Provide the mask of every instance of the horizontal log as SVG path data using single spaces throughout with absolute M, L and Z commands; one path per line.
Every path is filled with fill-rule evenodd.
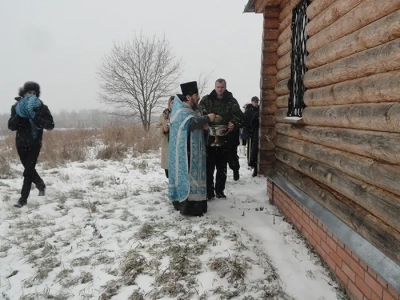
M 259 147 L 260 150 L 264 150 L 271 151 L 272 154 L 276 148 L 274 142 L 271 140 L 269 140 L 264 137 L 262 139 L 260 138 L 262 141 L 262 142 Z
M 317 67 L 351 55 L 389 42 L 400 37 L 400 11 L 397 11 L 357 31 L 323 47 L 309 55 L 306 59 L 306 64 L 309 70 Z M 281 47 L 280 45 L 276 53 L 280 56 L 279 50 Z
M 276 77 L 277 80 L 280 81 L 285 79 L 290 78 L 291 74 L 291 67 L 290 65 L 285 68 L 277 72 Z
M 288 25 L 278 36 L 278 42 L 279 44 L 283 44 L 286 41 L 291 39 L 292 33 L 291 25 Z
M 263 89 L 261 92 L 262 101 L 273 101 L 277 99 L 277 95 L 274 90 L 275 89 Z
M 278 134 L 274 140 L 277 147 L 290 151 L 309 158 L 336 169 L 350 176 L 380 188 L 384 190 L 395 194 L 399 197 L 400 193 L 400 166 L 385 164 L 362 156 L 316 144 Z
M 268 75 L 272 76 L 276 75 L 277 71 L 276 66 L 268 65 L 270 66 L 266 66 L 262 68 L 262 75 Z
M 276 160 L 275 155 L 275 150 L 270 151 L 266 150 L 263 150 L 259 152 L 259 163 L 264 164 L 268 164 L 272 165 Z
M 283 56 L 279 58 L 276 62 L 276 66 L 278 70 L 278 71 L 283 69 L 291 65 L 291 51 L 290 51 Z
M 278 14 L 280 10 L 279 7 L 280 0 L 257 0 L 259 1 L 255 1 L 255 9 L 256 13 L 264 13 L 267 11 L 269 11 L 269 13 L 275 16 L 278 11 Z
M 263 53 L 276 53 L 278 48 L 278 42 L 276 41 L 268 41 L 264 40 L 263 43 Z
M 262 102 L 261 111 L 262 115 L 273 115 L 277 109 L 276 102 L 277 101 L 264 101 Z
M 280 10 L 281 10 L 288 4 L 289 0 L 281 0 L 281 3 L 279 5 Z
M 333 190 L 350 199 L 373 215 L 384 221 L 400 233 L 400 199 L 396 196 L 374 186 L 365 183 L 359 180 L 352 178 L 333 168 L 324 165 L 303 156 L 284 150 L 280 150 L 276 152 L 277 159 L 298 171 L 317 181 L 322 183 Z
M 282 32 L 286 27 L 290 26 L 290 25 L 292 21 L 292 14 L 288 14 L 280 23 L 278 27 L 279 32 Z
M 400 246 L 400 237 L 398 232 L 384 222 L 350 200 L 339 195 L 334 195 L 329 189 L 320 183 L 318 184 L 314 181 L 284 164 L 279 161 L 274 164 L 274 169 L 283 176 L 290 182 L 296 186 L 322 205 L 355 231 L 397 263 L 400 264 L 400 253 L 398 250 Z
M 278 18 L 265 18 L 264 21 L 264 26 L 263 24 L 264 29 L 275 29 L 277 30 L 279 26 L 280 22 Z
M 291 39 L 289 39 L 286 41 L 278 47 L 276 53 L 277 51 L 278 56 L 281 57 L 288 53 L 290 51 L 291 51 L 292 46 L 291 43 Z
M 288 106 L 289 95 L 284 95 L 286 96 L 281 96 L 276 99 L 276 106 L 279 108 L 287 108 Z
M 280 34 L 279 33 L 278 29 L 264 29 L 263 32 L 263 39 L 266 40 L 277 40 Z M 278 41 L 279 43 L 279 40 Z
M 269 127 L 270 126 L 274 126 L 275 124 L 275 119 L 273 115 L 263 115 L 262 119 L 261 117 L 260 120 L 260 126 L 265 126 Z
M 264 89 L 273 89 L 277 83 L 277 79 L 276 76 L 272 76 L 266 75 L 261 77 L 261 88 Z
M 289 80 L 287 79 L 286 79 L 277 83 L 275 87 L 275 93 L 280 96 L 281 95 L 285 95 L 290 93 L 290 91 L 288 85 Z
M 291 14 L 293 9 L 300 1 L 301 0 L 289 0 L 287 4 L 282 8 L 280 13 L 279 18 L 280 21 L 284 20 L 287 15 Z
M 386 132 L 400 132 L 400 102 L 394 103 L 368 104 L 335 106 L 331 107 L 307 107 L 303 110 L 301 122 L 298 123 L 306 125 L 332 127 L 336 127 L 353 129 L 357 129 Z M 277 123 L 285 123 L 285 120 L 287 109 L 281 108 L 276 111 L 274 115 Z
M 275 126 L 277 133 L 310 142 L 360 155 L 391 164 L 400 165 L 400 134 L 396 133 L 391 133 L 359 130 L 340 128 L 335 128 L 297 125 L 278 123 Z
M 400 71 L 392 71 L 394 72 L 380 73 L 358 79 L 343 82 L 320 88 L 312 89 L 306 91 L 304 97 L 304 102 L 307 107 L 316 106 L 329 106 L 349 104 L 374 103 L 383 102 L 396 102 L 400 100 Z
M 272 169 L 272 163 L 266 162 L 268 163 L 263 162 L 259 162 L 258 167 L 258 174 L 263 175 L 265 175 L 269 173 Z
M 373 22 L 395 11 L 400 9 L 400 0 L 382 1 L 370 0 L 366 0 L 353 9 L 337 21 L 310 37 L 307 42 L 307 49 L 309 53 L 313 53 L 318 49 L 338 39 L 364 27 Z
M 306 29 L 306 33 L 308 36 L 312 36 L 333 23 L 339 19 L 359 4 L 365 0 L 353 0 L 349 2 L 348 0 L 337 0 L 328 8 L 323 11 L 317 15 L 311 20 L 309 22 Z
M 308 71 L 304 77 L 304 83 L 307 88 L 312 88 L 324 86 L 339 82 L 363 77 L 379 73 L 392 71 L 400 69 L 400 39 L 397 39 L 390 42 L 368 50 L 354 54 L 350 56 L 328 64 Z M 278 70 L 282 69 L 278 66 L 279 61 L 278 60 L 277 66 Z
M 274 67 L 279 59 L 279 58 L 276 53 L 271 53 L 263 52 L 262 62 L 263 66 L 273 65 Z
M 333 3 L 337 0 L 315 0 L 309 4 L 307 8 L 307 15 L 310 20 L 312 20 L 313 19 L 327 8 Z
M 269 6 L 265 8 L 263 16 L 265 17 L 263 18 L 279 18 L 280 10 L 281 9 L 277 6 Z

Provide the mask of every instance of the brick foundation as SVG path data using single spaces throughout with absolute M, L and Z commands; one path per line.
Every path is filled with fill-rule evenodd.
M 337 276 L 336 281 L 347 290 L 350 295 L 351 299 L 363 300 L 368 299 L 400 300 L 400 294 L 389 285 L 352 251 L 345 245 L 305 207 L 290 195 L 286 193 L 271 180 L 268 177 L 267 184 L 267 193 L 271 203 L 277 206 L 284 214 L 288 220 L 294 224 L 327 264 L 331 270 Z

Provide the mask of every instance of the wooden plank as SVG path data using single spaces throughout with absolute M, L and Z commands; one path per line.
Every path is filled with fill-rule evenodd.
M 324 86 L 339 82 L 363 77 L 379 73 L 392 71 L 400 69 L 400 39 L 397 39 L 380 46 L 361 52 L 317 68 L 308 71 L 304 77 L 304 83 L 307 88 L 312 88 Z M 284 58 L 280 58 L 277 63 L 278 70 L 282 69 L 279 65 L 283 65 L 283 63 L 278 62 Z
M 400 101 L 400 71 L 392 71 L 394 72 L 381 73 L 358 79 L 346 81 L 344 82 L 320 88 L 312 89 L 306 91 L 304 97 L 304 101 L 307 107 L 318 106 L 329 106 L 351 104 L 353 104 L 387 102 L 396 102 Z
M 271 65 L 275 66 L 276 65 L 279 58 L 276 53 L 273 53 L 263 52 L 262 62 L 263 66 L 267 66 Z
M 279 33 L 278 29 L 264 29 L 263 34 L 263 39 L 268 41 L 269 40 L 277 40 Z
M 286 136 L 281 135 L 277 135 L 274 141 L 277 147 L 290 151 L 309 158 L 336 169 L 350 176 L 370 184 L 397 195 L 398 197 L 400 194 L 400 166 L 396 165 L 390 165 L 386 163 L 382 163 L 375 160 L 347 152 L 312 143 Z
M 400 246 L 400 237 L 398 232 L 384 222 L 353 202 L 347 198 L 334 193 L 327 187 L 320 183 L 317 184 L 315 181 L 298 172 L 279 161 L 274 164 L 274 169 L 286 178 L 290 182 L 302 190 L 312 198 L 330 211 L 356 232 L 370 242 L 398 264 L 400 264 L 400 253 L 398 250 Z
M 375 216 L 384 221 L 400 233 L 400 201 L 399 197 L 374 186 L 348 176 L 338 170 L 319 163 L 313 160 L 291 152 L 280 149 L 277 153 L 277 159 L 288 165 L 298 171 L 308 176 L 350 199 L 362 207 Z
M 279 20 L 280 8 L 277 6 L 269 6 L 265 8 L 264 14 L 264 18 L 278 18 Z
M 337 0 L 315 0 L 309 4 L 307 8 L 307 15 L 310 20 L 314 19 L 315 17 L 326 9 L 333 3 Z
M 291 25 L 292 19 L 292 14 L 288 14 L 280 23 L 278 27 L 279 32 L 281 32 L 286 28 Z
M 312 69 L 317 67 L 351 55 L 386 43 L 398 38 L 400 38 L 400 11 L 397 11 L 357 31 L 323 47 L 314 52 L 307 57 L 306 62 L 308 69 Z M 281 51 L 280 50 L 281 46 L 280 45 L 276 53 L 280 56 Z
M 277 133 L 310 142 L 360 155 L 391 164 L 400 165 L 400 134 L 396 133 L 391 133 L 359 130 L 340 128 L 320 127 L 277 123 L 275 126 Z
M 280 96 L 281 95 L 285 95 L 290 93 L 290 91 L 288 85 L 289 79 L 285 79 L 277 83 L 275 87 L 275 93 Z
M 256 13 L 262 13 L 267 10 L 269 9 L 267 8 L 271 6 L 273 7 L 277 7 L 279 10 L 279 5 L 281 1 L 282 0 L 257 0 L 255 4 L 255 9 Z
M 346 0 L 337 0 L 328 8 L 321 12 L 317 15 L 307 24 L 306 33 L 308 36 L 312 36 L 330 25 L 339 19 L 355 7 L 365 0 L 354 0 L 350 1 Z
M 302 120 L 299 122 L 304 125 L 320 126 L 344 128 L 386 132 L 400 132 L 400 102 L 394 103 L 361 104 L 357 105 L 348 105 L 328 107 L 306 107 L 302 114 Z M 280 123 L 285 123 L 284 117 L 286 117 L 287 110 L 282 108 L 277 110 L 275 114 L 276 121 Z
M 270 76 L 266 75 L 261 77 L 261 88 L 264 89 L 273 89 L 277 83 L 277 79 L 276 76 Z
M 309 38 L 307 42 L 307 49 L 309 53 L 313 53 L 320 48 L 340 38 L 366 26 L 371 23 L 391 13 L 400 9 L 400 0 L 383 1 L 371 0 L 366 0 L 356 7 L 336 22 L 330 25 Z

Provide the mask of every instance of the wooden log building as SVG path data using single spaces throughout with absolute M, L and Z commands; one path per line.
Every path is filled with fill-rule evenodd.
M 259 173 L 267 176 L 267 191 L 269 198 L 299 230 L 327 264 L 340 284 L 348 291 L 351 299 L 385 299 L 400 300 L 400 0 L 247 0 L 245 12 L 260 13 L 264 16 L 261 70 L 261 97 Z

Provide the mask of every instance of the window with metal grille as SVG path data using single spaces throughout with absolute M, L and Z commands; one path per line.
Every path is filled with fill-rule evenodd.
M 307 40 L 307 36 L 305 31 L 308 20 L 306 12 L 309 0 L 301 0 L 299 4 L 293 9 L 292 21 L 291 26 L 292 32 L 291 45 L 292 43 L 291 62 L 291 77 L 289 81 L 289 87 L 290 91 L 287 116 L 290 117 L 296 117 L 301 118 L 304 107 L 304 94 L 306 89 L 303 82 L 303 78 L 307 70 L 305 62 L 307 54 L 306 44 Z

